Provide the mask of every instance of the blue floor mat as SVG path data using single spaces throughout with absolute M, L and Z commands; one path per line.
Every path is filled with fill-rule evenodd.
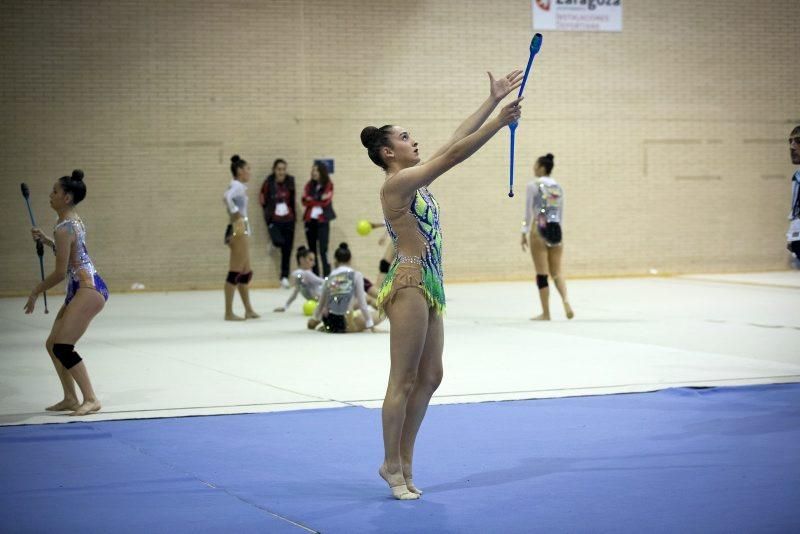
M 800 532 L 800 384 L 710 389 L 674 389 L 651 393 L 455 405 L 431 406 L 420 433 L 415 460 L 415 482 L 426 491 L 420 501 L 395 502 L 376 472 L 382 460 L 380 409 L 349 408 L 257 414 L 29 426 L 0 428 L 0 531 L 5 532 L 330 532 L 435 532 Z

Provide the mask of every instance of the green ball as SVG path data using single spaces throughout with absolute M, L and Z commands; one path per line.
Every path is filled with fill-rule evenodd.
M 363 236 L 367 235 L 372 231 L 372 226 L 370 222 L 366 220 L 360 220 L 357 224 L 356 228 L 358 233 Z
M 312 316 L 318 304 L 316 300 L 308 300 L 304 303 L 303 307 L 303 311 L 305 316 Z

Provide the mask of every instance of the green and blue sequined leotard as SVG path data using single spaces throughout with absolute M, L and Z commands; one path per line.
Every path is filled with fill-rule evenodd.
M 384 304 L 391 300 L 393 291 L 404 287 L 415 286 L 421 289 L 430 307 L 440 314 L 444 313 L 446 305 L 443 283 L 442 254 L 442 236 L 439 217 L 439 205 L 427 188 L 421 188 L 416 191 L 410 206 L 404 209 L 394 210 L 384 205 L 384 212 L 386 227 L 395 247 L 395 258 L 379 291 L 377 302 L 379 308 L 383 309 Z M 418 276 L 413 272 L 398 281 L 398 271 L 415 270 L 421 270 Z

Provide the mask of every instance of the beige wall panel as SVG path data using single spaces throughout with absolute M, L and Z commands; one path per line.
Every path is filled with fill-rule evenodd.
M 220 241 L 226 220 L 221 197 L 229 179 L 228 158 L 236 152 L 249 161 L 256 177 L 250 187 L 255 286 L 276 284 L 278 255 L 268 252 L 266 229 L 256 202 L 258 190 L 275 157 L 283 157 L 302 186 L 314 157 L 334 157 L 337 219 L 332 226 L 331 250 L 342 240 L 351 244 L 357 266 L 374 278 L 381 253 L 378 231 L 365 238 L 354 233 L 358 219 L 379 220 L 380 170 L 369 162 L 357 136 L 364 125 L 403 124 L 420 143 L 423 155 L 432 153 L 486 96 L 485 70 L 501 74 L 525 63 L 531 32 L 530 3 L 446 0 L 391 3 L 337 0 L 255 1 L 4 1 L 0 90 L 0 160 L 2 245 L 0 295 L 25 294 L 39 276 L 19 182 L 29 183 L 34 210 L 43 228 L 53 224 L 46 196 L 55 179 L 77 167 L 85 169 L 89 195 L 79 210 L 88 227 L 90 251 L 114 292 L 138 282 L 156 290 L 220 287 L 227 268 L 227 250 Z M 785 138 L 799 118 L 796 28 L 800 25 L 800 13 L 794 0 L 750 1 L 639 0 L 625 3 L 623 33 L 547 33 L 526 93 L 525 114 L 517 135 L 516 198 L 508 199 L 508 133 L 502 132 L 476 155 L 432 186 L 443 208 L 446 271 L 448 281 L 516 279 L 533 276 L 529 256 L 518 249 L 525 184 L 536 156 L 552 151 L 567 196 L 565 269 L 569 276 L 645 274 L 652 268 L 665 272 L 734 271 L 784 268 L 788 262 L 783 246 L 792 171 Z

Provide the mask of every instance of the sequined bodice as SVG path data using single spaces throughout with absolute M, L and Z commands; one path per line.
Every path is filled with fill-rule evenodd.
M 295 283 L 303 297 L 308 300 L 318 300 L 321 292 L 322 281 L 315 277 L 309 276 L 302 270 L 298 269 L 291 274 L 295 278 Z
M 247 186 L 243 183 L 233 178 L 230 183 L 223 196 L 223 200 L 230 215 L 237 213 L 239 213 L 246 219 L 248 215 L 248 207 Z
M 355 294 L 355 272 L 352 270 L 344 270 L 340 272 L 331 273 L 326 280 L 326 284 L 329 292 L 328 307 L 331 313 L 344 316 L 350 307 L 350 304 Z
M 395 248 L 395 262 L 406 263 L 417 263 L 434 272 L 439 281 L 443 278 L 442 259 L 442 236 L 439 215 L 439 205 L 431 193 L 425 188 L 421 188 L 416 191 L 414 198 L 409 207 L 401 212 L 384 209 L 386 226 Z
M 83 223 L 78 219 L 67 219 L 55 225 L 55 229 L 66 228 L 70 234 L 76 236 L 70 247 L 70 254 L 68 264 L 68 276 L 73 279 L 84 281 L 93 286 L 93 278 L 96 271 L 95 267 L 89 255 L 86 245 L 86 232 Z
M 561 217 L 563 205 L 563 192 L 561 187 L 555 181 L 539 179 L 537 187 L 537 192 L 533 202 L 533 210 L 537 217 L 543 217 L 548 222 L 561 222 Z

